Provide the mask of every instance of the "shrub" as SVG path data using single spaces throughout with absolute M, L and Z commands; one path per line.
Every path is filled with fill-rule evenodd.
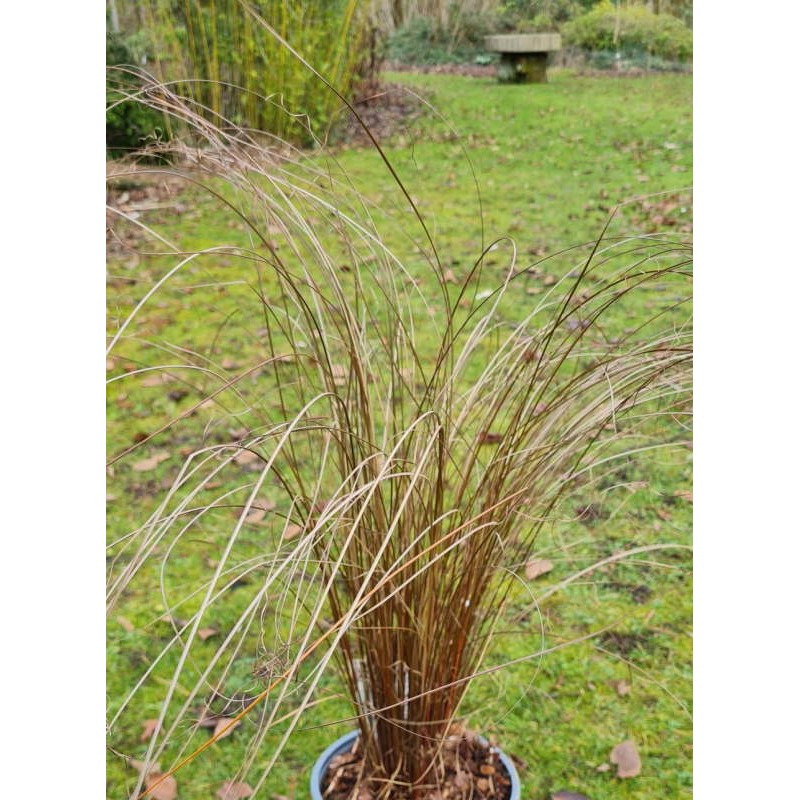
M 559 30 L 563 24 L 591 6 L 593 0 L 508 0 L 499 6 L 499 28 L 503 30 L 523 32 L 543 32 Z
M 445 27 L 427 17 L 417 17 L 391 35 L 386 45 L 386 55 L 389 59 L 407 64 L 426 65 L 449 63 L 484 63 L 487 54 L 483 44 L 483 37 L 494 32 L 496 28 L 493 17 L 475 14 L 464 14 L 453 20 L 450 27 Z
M 162 115 L 146 105 L 125 98 L 141 89 L 141 82 L 133 71 L 124 68 L 124 65 L 133 65 L 135 61 L 127 41 L 117 34 L 107 33 L 106 40 L 106 64 L 108 69 L 106 83 L 106 141 L 108 154 L 115 157 L 138 150 L 149 140 L 164 138 L 165 127 Z
M 654 14 L 643 6 L 617 7 L 608 0 L 604 0 L 588 13 L 574 19 L 563 27 L 563 33 L 566 44 L 590 51 L 614 51 L 630 54 L 644 52 L 661 58 L 685 61 L 692 57 L 692 32 L 678 19 L 668 14 Z

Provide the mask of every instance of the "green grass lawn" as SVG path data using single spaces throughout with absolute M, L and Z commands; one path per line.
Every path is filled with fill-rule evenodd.
M 561 788 L 581 792 L 594 800 L 691 797 L 691 564 L 686 549 L 665 549 L 600 566 L 537 606 L 530 600 L 572 574 L 621 551 L 656 544 L 688 545 L 691 540 L 691 452 L 686 431 L 677 424 L 664 432 L 677 446 L 620 463 L 598 483 L 573 496 L 539 541 L 540 556 L 552 560 L 553 570 L 513 591 L 488 664 L 500 663 L 598 631 L 595 637 L 476 680 L 463 710 L 473 725 L 522 761 L 523 798 L 542 800 Z M 684 239 L 691 232 L 691 76 L 585 77 L 554 69 L 549 85 L 501 86 L 492 80 L 439 75 L 387 75 L 425 96 L 450 124 L 428 114 L 411 122 L 384 147 L 427 224 L 443 265 L 460 279 L 490 243 L 504 239 L 487 257 L 483 286 L 497 285 L 510 266 L 515 242 L 518 269 L 542 262 L 510 291 L 505 315 L 521 313 L 549 284 L 579 264 L 584 251 L 542 258 L 596 239 L 616 205 L 621 208 L 609 227 L 610 235 L 659 233 Z M 137 315 L 108 361 L 108 449 L 112 460 L 178 415 L 186 418 L 111 465 L 108 476 L 108 535 L 112 543 L 141 526 L 158 505 L 186 456 L 200 445 L 228 441 L 255 424 L 256 410 L 230 391 L 188 414 L 220 382 L 264 358 L 263 329 L 251 266 L 227 253 L 213 252 L 198 257 L 176 273 Z M 108 619 L 108 709 L 113 718 L 124 696 L 173 635 L 162 615 L 189 616 L 193 601 L 176 608 L 173 603 L 193 590 L 220 552 L 220 531 L 234 521 L 236 508 L 224 507 L 209 515 L 198 534 L 176 546 L 177 563 L 162 577 L 155 563 L 124 595 Z M 371 148 L 338 148 L 330 155 L 309 156 L 331 179 L 346 176 L 367 199 L 380 235 L 400 255 L 435 315 L 440 298 L 424 278 L 429 250 L 416 221 L 378 155 Z M 187 253 L 211 247 L 248 245 L 247 231 L 208 194 L 188 188 L 141 212 L 138 218 Z M 305 797 L 311 764 L 325 745 L 349 728 L 350 710 L 334 675 L 325 681 L 319 704 L 308 711 L 259 796 Z M 115 247 L 109 260 L 108 315 L 110 336 L 154 283 L 180 260 L 162 244 L 141 237 L 130 240 L 139 252 Z M 128 797 L 137 777 L 121 756 L 143 757 L 142 723 L 157 716 L 160 697 L 177 663 L 168 653 L 109 734 L 108 797 Z M 234 778 L 255 726 L 248 721 L 177 774 L 180 798 L 212 798 L 223 781 Z M 207 659 L 259 585 L 257 572 L 246 574 L 231 591 L 226 614 L 212 621 L 217 631 L 196 652 Z M 636 741 L 643 763 L 641 776 L 621 781 L 607 765 L 612 747 L 627 738 Z M 244 528 L 240 558 L 254 557 L 281 532 L 275 515 Z M 228 692 L 257 692 L 261 684 L 250 675 L 257 651 L 243 651 L 224 688 Z M 639 316 L 669 305 L 669 298 L 644 293 L 638 307 L 608 322 L 621 331 Z M 236 479 L 228 477 L 215 492 L 231 491 L 230 507 L 238 505 L 253 476 L 244 462 Z M 208 732 L 186 729 L 162 765 L 208 738 Z M 279 727 L 253 756 L 256 778 L 280 732 Z M 242 383 L 249 397 L 265 393 L 257 372 Z M 136 224 L 126 222 L 119 230 L 132 236 Z M 119 191 L 137 191 L 132 177 Z M 124 377 L 136 369 L 172 366 Z

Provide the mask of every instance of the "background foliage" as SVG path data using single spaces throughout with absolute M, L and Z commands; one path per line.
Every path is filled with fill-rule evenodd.
M 568 22 L 563 29 L 565 43 L 589 51 L 619 51 L 625 54 L 644 52 L 662 58 L 684 61 L 692 57 L 692 33 L 684 23 L 669 14 L 656 14 L 642 5 L 616 6 L 609 0 L 604 0 L 589 12 Z
M 166 129 L 164 120 L 160 114 L 143 104 L 126 100 L 126 96 L 137 91 L 140 86 L 140 81 L 134 73 L 124 68 L 108 70 L 106 82 L 106 135 L 107 149 L 110 155 L 117 156 L 139 149 L 149 140 L 164 138 Z M 106 38 L 106 66 L 112 67 L 135 64 L 139 61 L 129 43 L 121 35 L 108 32 Z
M 235 0 L 128 0 L 120 5 L 121 24 L 131 32 L 138 31 L 146 36 L 153 63 L 149 66 L 159 80 L 175 82 L 176 93 L 195 102 L 202 114 L 219 125 L 221 117 L 243 127 L 266 131 L 294 141 L 309 141 L 308 125 L 319 135 L 324 135 L 340 105 L 340 100 L 271 34 L 264 22 L 268 23 L 342 94 L 351 95 L 357 76 L 365 65 L 362 42 L 367 30 L 364 5 L 353 0 L 305 0 L 301 2 L 267 0 L 245 3 Z

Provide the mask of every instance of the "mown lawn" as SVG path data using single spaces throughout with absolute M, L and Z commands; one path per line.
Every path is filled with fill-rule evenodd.
M 522 761 L 523 798 L 542 800 L 562 788 L 593 798 L 689 798 L 691 791 L 691 565 L 686 549 L 664 549 L 598 567 L 536 607 L 531 600 L 572 574 L 621 551 L 655 544 L 688 545 L 691 539 L 691 451 L 686 430 L 677 423 L 663 432 L 676 446 L 621 463 L 598 484 L 572 498 L 540 540 L 540 556 L 553 561 L 552 571 L 532 581 L 521 580 L 489 659 L 496 664 L 600 630 L 592 639 L 476 680 L 463 711 L 472 724 Z M 691 232 L 691 76 L 586 77 L 555 70 L 545 86 L 500 86 L 491 80 L 451 76 L 387 75 L 424 95 L 453 128 L 429 114 L 411 121 L 385 149 L 424 217 L 444 265 L 458 280 L 492 241 L 513 237 L 518 269 L 598 237 L 614 206 L 622 204 L 609 235 L 659 233 L 685 239 Z M 252 409 L 230 393 L 188 415 L 220 382 L 264 358 L 263 329 L 251 266 L 225 252 L 210 252 L 182 267 L 143 307 L 110 355 L 108 405 L 108 534 L 112 542 L 141 526 L 158 504 L 188 454 L 202 444 L 231 441 L 252 424 Z M 219 531 L 235 519 L 236 508 L 223 508 L 180 553 L 165 577 L 155 567 L 143 573 L 108 617 L 108 717 L 173 634 L 162 615 L 187 616 L 174 602 L 195 587 L 221 549 Z M 436 287 L 426 285 L 424 237 L 391 177 L 373 149 L 338 147 L 330 157 L 311 156 L 333 176 L 347 175 L 368 200 L 381 235 L 400 255 L 436 313 Z M 151 226 L 183 252 L 250 243 L 245 229 L 207 194 L 170 184 L 156 198 L 139 202 L 137 222 Z M 258 796 L 306 797 L 309 768 L 323 747 L 348 728 L 349 708 L 333 675 L 324 686 L 325 701 L 310 710 Z M 108 273 L 109 336 L 154 283 L 180 260 L 165 245 L 134 233 L 136 224 L 118 226 L 125 246 L 112 245 Z M 136 777 L 120 754 L 142 758 L 142 723 L 158 715 L 158 701 L 177 661 L 169 654 L 109 733 L 108 797 L 128 796 Z M 177 774 L 180 798 L 211 798 L 244 759 L 251 724 L 246 723 Z M 506 314 L 519 312 L 582 259 L 570 252 L 543 262 L 514 287 Z M 197 652 L 208 657 L 258 585 L 258 574 L 249 574 L 234 588 L 228 614 L 212 621 L 216 631 Z M 643 763 L 641 776 L 621 781 L 607 765 L 611 748 L 625 739 L 635 740 Z M 280 533 L 276 514 L 245 528 L 242 557 L 257 556 L 264 542 Z M 245 650 L 224 691 L 252 693 L 261 686 L 251 673 L 257 652 Z M 488 287 L 500 281 L 511 263 L 513 247 L 505 239 L 489 255 L 483 280 Z M 669 300 L 644 293 L 640 307 L 608 322 L 621 330 Z M 145 180 L 131 176 L 117 184 L 111 203 L 134 207 Z M 218 493 L 247 486 L 252 466 L 242 462 L 239 479 L 215 488 Z M 183 413 L 187 417 L 118 460 L 119 455 Z M 195 747 L 209 736 L 207 730 L 187 734 L 168 754 L 170 760 L 188 740 Z M 267 762 L 272 735 L 254 758 L 254 773 Z M 255 396 L 265 387 L 257 373 L 242 383 Z

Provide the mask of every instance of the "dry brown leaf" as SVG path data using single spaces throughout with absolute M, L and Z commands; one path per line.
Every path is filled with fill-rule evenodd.
M 459 282 L 453 270 L 448 268 L 444 273 L 443 277 L 445 282 L 456 284 Z
M 616 691 L 619 696 L 624 696 L 629 694 L 631 690 L 631 685 L 625 680 L 619 680 L 614 683 L 614 687 Z
M 546 573 L 552 570 L 553 566 L 553 562 L 548 559 L 532 559 L 525 564 L 525 575 L 528 580 L 533 580 Z
M 145 795 L 149 797 L 153 800 L 174 800 L 177 796 L 177 783 L 175 778 L 171 775 L 164 777 L 162 772 L 158 763 L 148 764 L 148 768 L 145 774 Z M 145 772 L 145 763 L 134 759 L 128 759 L 128 764 L 135 769 L 141 774 Z
M 170 452 L 162 451 L 152 455 L 148 458 L 138 462 L 133 465 L 133 470 L 137 472 L 143 472 L 153 470 L 162 462 L 170 458 Z
M 676 490 L 673 494 L 675 497 L 683 499 L 690 503 L 693 503 L 693 492 L 686 490 Z
M 145 742 L 149 740 L 155 732 L 158 725 L 158 719 L 147 719 L 143 724 L 143 730 L 140 739 L 141 742 Z
M 248 784 L 243 782 L 225 781 L 215 795 L 222 800 L 240 800 L 252 796 L 253 790 Z
M 145 763 L 136 759 L 128 758 L 127 761 L 128 765 L 134 768 L 137 772 L 142 773 L 145 767 Z M 148 774 L 161 772 L 159 763 L 153 763 L 149 765 Z
M 261 522 L 265 517 L 267 512 L 263 509 L 257 508 L 252 508 L 245 518 L 245 523 L 255 524 Z
M 240 720 L 231 719 L 223 717 L 217 720 L 213 732 L 214 737 L 224 738 L 230 735 L 236 727 L 240 724 Z
M 282 536 L 283 540 L 289 540 L 297 536 L 302 530 L 302 526 L 295 524 L 290 524 L 285 530 Z
M 467 771 L 459 770 L 456 775 L 453 781 L 453 784 L 459 791 L 468 793 L 472 781 Z
M 174 380 L 174 378 L 166 373 L 156 371 L 146 377 L 141 381 L 141 385 L 145 387 L 157 387 L 168 383 Z
M 171 775 L 161 780 L 163 774 L 153 772 L 148 775 L 146 782 L 146 795 L 154 800 L 174 800 L 177 796 L 177 783 L 175 777 Z
M 480 774 L 485 776 L 489 776 L 494 775 L 496 771 L 494 766 L 485 763 L 480 765 L 479 770 Z
M 613 748 L 610 755 L 610 759 L 611 763 L 617 765 L 617 777 L 622 778 L 627 778 L 634 777 L 640 774 L 641 770 L 641 761 L 635 743 L 631 740 L 625 740 Z
M 198 630 L 197 636 L 203 641 L 211 637 L 219 634 L 219 630 L 213 627 L 208 627 Z
M 546 275 L 543 280 L 543 286 L 551 286 L 557 283 L 557 278 L 552 275 Z
M 239 465 L 246 465 L 254 462 L 260 459 L 260 456 L 256 453 L 250 450 L 243 450 L 234 457 L 233 461 Z
M 126 632 L 132 632 L 136 629 L 132 622 L 123 616 L 117 616 L 116 620 L 120 625 Z
M 201 728 L 213 729 L 223 717 L 210 713 L 207 708 L 203 708 L 200 713 L 200 715 L 196 721 L 197 726 Z
M 229 370 L 233 370 L 239 368 L 239 364 L 233 360 L 227 358 L 222 360 L 221 365 L 223 369 Z

